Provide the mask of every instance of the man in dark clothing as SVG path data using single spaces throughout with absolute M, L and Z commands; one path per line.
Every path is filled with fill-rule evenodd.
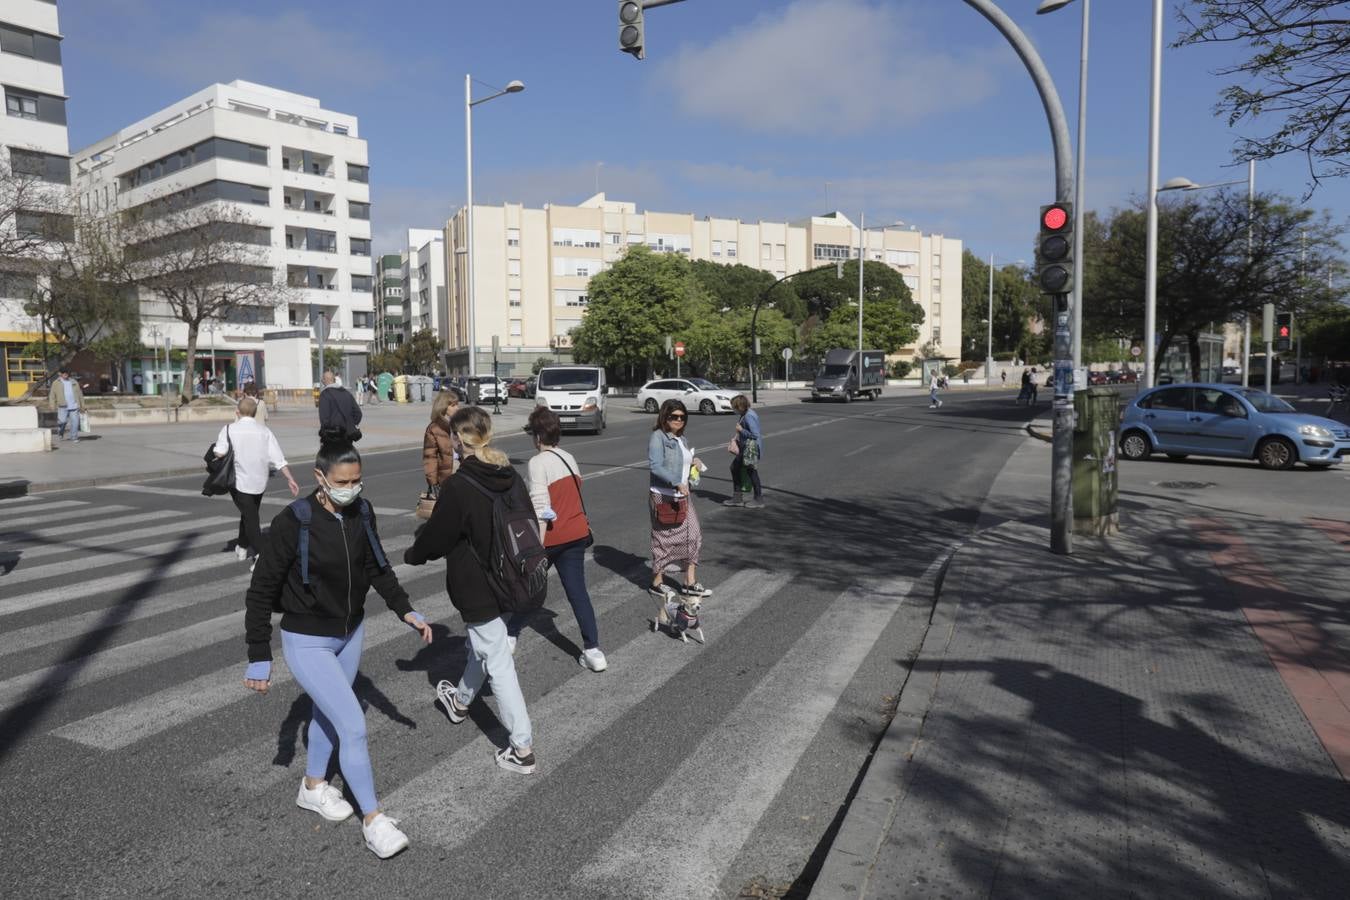
M 359 426 L 362 419 L 362 411 L 349 391 L 337 384 L 334 372 L 325 370 L 322 376 L 323 387 L 320 392 L 319 401 L 320 434 L 343 438 L 352 442 L 359 441 L 362 436 Z

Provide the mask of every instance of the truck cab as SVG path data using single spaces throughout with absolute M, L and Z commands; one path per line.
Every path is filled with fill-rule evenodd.
M 881 396 L 884 379 L 884 354 L 880 351 L 861 351 L 842 349 L 829 350 L 813 382 L 811 395 L 813 400 L 837 400 L 848 403 L 855 398 L 874 400 Z

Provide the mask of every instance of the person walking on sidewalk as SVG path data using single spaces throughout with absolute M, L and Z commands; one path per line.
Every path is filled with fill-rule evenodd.
M 260 396 L 258 387 L 255 382 L 250 381 L 245 384 L 241 390 L 243 396 L 253 397 L 257 404 L 257 408 L 254 417 L 257 422 L 266 426 L 268 411 L 265 402 Z
M 452 391 L 436 392 L 432 405 L 430 422 L 424 432 L 422 456 L 423 469 L 429 492 L 434 496 L 438 495 L 441 484 L 453 474 L 458 465 L 458 456 L 455 451 L 450 428 L 450 420 L 458 408 L 458 396 Z
M 336 381 L 336 375 L 330 370 L 325 370 L 322 375 L 323 386 L 320 392 L 318 408 L 320 423 L 320 442 L 358 442 L 362 436 L 359 425 L 362 420 L 362 411 L 350 393 Z
M 491 558 L 494 527 L 494 501 L 482 492 L 511 496 L 515 503 L 530 504 L 529 492 L 505 453 L 492 446 L 492 417 L 479 407 L 461 407 L 451 418 L 450 434 L 463 462 L 456 473 L 444 482 L 430 518 L 404 554 L 404 563 L 416 566 L 441 557 L 446 558 L 446 588 L 452 603 L 464 620 L 468 634 L 467 663 L 458 685 L 444 679 L 437 684 L 437 696 L 452 724 L 462 723 L 486 681 L 490 682 L 500 718 L 509 733 L 509 745 L 495 753 L 496 764 L 506 770 L 528 775 L 535 771 L 531 724 L 514 665 L 505 622 L 481 560 Z
M 216 457 L 224 457 L 233 446 L 235 482 L 229 493 L 240 514 L 240 522 L 234 551 L 240 561 L 257 556 L 264 547 L 260 523 L 260 507 L 270 473 L 275 470 L 285 477 L 292 496 L 298 496 L 299 488 L 289 470 L 287 462 L 273 433 L 256 419 L 257 400 L 246 395 L 237 403 L 235 423 L 222 427 L 213 449 Z
M 648 458 L 650 472 L 648 493 L 651 522 L 652 582 L 649 592 L 664 604 L 676 600 L 677 593 L 664 581 L 667 565 L 685 563 L 685 579 L 679 591 L 686 596 L 705 597 L 713 594 L 697 580 L 696 571 L 700 559 L 702 540 L 701 525 L 692 501 L 689 485 L 689 473 L 693 466 L 704 467 L 684 437 L 688 413 L 682 401 L 668 398 L 661 406 L 649 441 Z M 679 521 L 669 524 L 661 521 L 663 505 L 682 511 L 678 516 Z
M 1028 394 L 1028 406 L 1033 405 L 1037 402 L 1038 396 L 1038 387 L 1037 378 L 1038 374 L 1036 368 L 1032 367 L 1029 371 L 1027 382 Z
M 607 661 L 599 646 L 597 621 L 585 580 L 585 550 L 594 543 L 582 495 L 578 464 L 572 455 L 558 446 L 561 440 L 561 423 L 557 414 L 547 407 L 536 407 L 529 416 L 527 428 L 538 452 L 528 463 L 530 497 L 543 529 L 542 537 L 549 561 L 558 574 L 581 633 L 583 648 L 578 663 L 594 672 L 603 672 L 607 667 Z M 513 653 L 519 634 L 530 615 L 517 613 L 507 621 L 508 640 Z
M 59 370 L 58 378 L 52 382 L 48 397 L 49 405 L 56 410 L 58 419 L 57 435 L 73 443 L 79 440 L 80 417 L 85 413 L 84 395 L 78 381 L 72 378 L 69 369 L 64 367 Z
M 336 742 L 340 771 L 363 815 L 364 844 L 382 860 L 408 847 L 408 838 L 381 809 L 375 791 L 363 709 L 352 688 L 359 667 L 364 635 L 364 603 L 372 585 L 392 611 L 429 643 L 433 634 L 424 617 L 415 611 L 380 546 L 374 512 L 367 501 L 361 499 L 361 457 L 350 443 L 321 445 L 314 467 L 319 489 L 276 515 L 246 596 L 245 629 L 249 661 L 244 686 L 265 695 L 271 681 L 271 615 L 279 609 L 283 653 L 292 675 L 313 702 L 305 772 L 295 804 L 336 823 L 350 817 L 355 810 L 325 779 Z
M 751 408 L 750 400 L 742 394 L 732 398 L 731 405 L 740 417 L 736 426 L 735 434 L 727 449 L 735 451 L 731 466 L 733 497 L 723 502 L 724 506 L 752 508 L 764 508 L 763 494 L 758 467 L 759 462 L 762 457 L 763 437 L 757 412 Z M 746 498 L 753 488 L 753 498 Z
M 940 388 L 944 386 L 939 372 L 935 369 L 931 374 L 929 395 L 930 399 L 929 409 L 939 408 L 944 404 L 939 395 Z

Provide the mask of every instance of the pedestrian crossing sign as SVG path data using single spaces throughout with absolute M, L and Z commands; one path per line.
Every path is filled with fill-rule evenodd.
M 242 385 L 255 380 L 254 363 L 254 358 L 252 353 L 246 353 L 242 352 L 237 355 L 237 383 Z

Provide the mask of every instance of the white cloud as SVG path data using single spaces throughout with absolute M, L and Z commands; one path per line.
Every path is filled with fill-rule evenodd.
M 962 108 L 982 101 L 997 91 L 1004 56 L 973 52 L 958 55 L 929 46 L 910 18 L 892 7 L 862 0 L 798 0 L 782 10 L 762 16 L 706 46 L 682 48 L 673 59 L 657 68 L 663 96 L 673 96 L 684 114 L 711 118 L 749 131 L 803 134 L 854 134 L 880 127 L 909 123 L 931 113 Z

